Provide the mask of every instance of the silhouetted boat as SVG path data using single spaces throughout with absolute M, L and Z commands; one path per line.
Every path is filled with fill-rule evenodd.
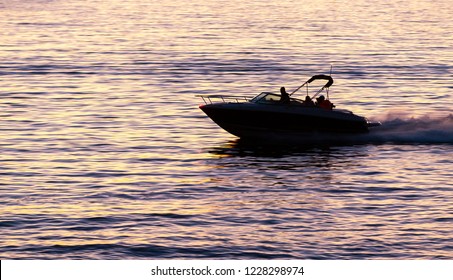
M 325 90 L 327 97 L 324 101 L 330 104 L 329 97 L 329 88 L 333 83 L 332 77 L 325 75 L 315 75 L 290 94 L 284 99 L 282 95 L 266 92 L 261 93 L 253 98 L 224 95 L 196 95 L 202 98 L 205 104 L 200 105 L 199 108 L 217 124 L 226 131 L 241 138 L 268 138 L 274 136 L 287 137 L 296 136 L 305 138 L 318 135 L 326 134 L 330 135 L 341 134 L 367 133 L 370 127 L 379 126 L 379 122 L 370 122 L 364 117 L 356 115 L 350 111 L 342 109 L 337 109 L 319 104 L 309 103 L 309 101 L 317 96 Z M 314 81 L 315 80 L 327 80 L 326 84 L 317 91 L 312 98 L 302 100 L 291 97 L 298 90 Z

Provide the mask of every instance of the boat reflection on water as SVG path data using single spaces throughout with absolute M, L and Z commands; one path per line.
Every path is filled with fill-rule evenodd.
M 272 169 L 287 170 L 291 172 L 296 171 L 300 171 L 293 174 L 299 176 L 307 175 L 312 177 L 321 172 L 325 175 L 331 169 L 339 170 L 344 169 L 348 170 L 360 168 L 363 164 L 361 160 L 367 158 L 373 146 L 365 145 L 354 145 L 334 146 L 326 144 L 316 145 L 293 145 L 286 143 L 277 144 L 272 142 L 261 142 L 242 139 L 236 139 L 216 147 L 209 148 L 208 152 L 216 156 L 216 165 L 226 167 L 240 167 L 250 169 L 249 173 L 260 172 L 255 168 L 261 168 L 261 170 Z
M 237 139 L 231 140 L 222 145 L 210 149 L 209 152 L 223 157 L 248 157 L 279 158 L 287 156 L 290 156 L 299 154 L 310 153 L 316 150 L 320 153 L 322 153 L 330 150 L 332 146 L 326 144 L 326 145 L 321 144 L 317 145 L 313 143 L 308 143 L 308 145 L 292 145 L 292 143 L 287 141 L 278 142 L 270 140 L 269 141 L 263 140 L 253 140 L 238 138 Z

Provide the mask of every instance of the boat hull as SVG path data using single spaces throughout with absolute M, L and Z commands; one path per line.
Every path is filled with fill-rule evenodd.
M 348 111 L 338 110 L 329 111 L 321 108 L 313 107 L 306 107 L 286 105 L 259 105 L 252 103 L 220 103 L 216 104 L 208 104 L 199 106 L 201 110 L 223 129 L 232 134 L 242 138 L 258 138 L 269 137 L 273 135 L 297 136 L 304 137 L 312 135 L 329 134 L 343 134 L 364 133 L 368 132 L 368 124 L 366 119 L 360 116 L 355 115 Z

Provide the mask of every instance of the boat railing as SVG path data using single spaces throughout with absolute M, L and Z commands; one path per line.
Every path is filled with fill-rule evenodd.
M 224 95 L 223 95 L 196 95 L 196 97 L 201 97 L 205 104 L 222 103 L 234 103 L 247 102 L 251 100 L 252 98 L 245 96 Z

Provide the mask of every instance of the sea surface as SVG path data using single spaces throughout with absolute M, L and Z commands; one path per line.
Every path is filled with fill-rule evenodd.
M 450 0 L 388 1 L 280 0 L 276 1 L 240 0 L 109 0 L 0 0 L 0 259 L 401 259 L 453 259 L 453 7 Z M 203 101 L 196 94 L 255 95 L 264 91 L 277 92 L 282 85 L 291 92 L 314 74 L 331 74 L 335 81 L 329 97 L 338 106 L 384 124 L 359 141 L 338 144 L 264 143 L 243 141 L 219 128 L 197 108 Z

